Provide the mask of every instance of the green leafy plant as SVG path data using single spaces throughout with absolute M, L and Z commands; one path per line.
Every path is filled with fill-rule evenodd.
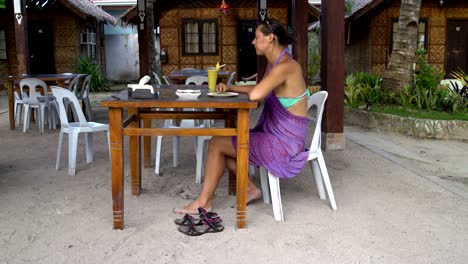
M 345 82 L 345 104 L 351 107 L 356 108 L 363 104 L 362 95 L 361 96 L 362 90 L 362 89 L 360 85 L 356 82 L 354 74 L 351 74 L 346 77 Z
M 419 70 L 416 74 L 415 78 L 415 82 L 413 92 L 415 97 L 414 100 L 418 109 L 424 109 L 428 110 L 435 109 L 438 98 L 437 97 L 438 92 L 439 84 L 443 77 L 443 74 L 439 72 L 432 66 L 427 62 L 427 52 L 424 50 L 419 50 L 416 52 L 417 58 L 417 66 Z
M 451 91 L 461 97 L 463 102 L 464 102 L 465 107 L 468 107 L 468 75 L 465 73 L 460 69 L 459 71 L 454 71 L 451 75 L 459 81 L 462 82 L 460 86 L 458 83 L 450 81 Z
M 404 86 L 400 94 L 396 95 L 394 95 L 394 98 L 398 105 L 402 106 L 406 108 L 411 108 L 414 100 L 414 96 L 412 92 L 412 87 L 410 86 Z
M 308 58 L 308 68 L 307 68 L 309 80 L 308 79 L 309 84 L 315 84 L 320 77 L 319 75 L 320 73 L 321 62 L 320 47 L 320 33 L 318 32 L 311 31 L 309 34 Z
M 371 73 L 359 72 L 347 76 L 346 80 L 345 95 L 345 103 L 350 106 L 357 107 L 365 105 L 369 108 L 373 105 L 380 103 L 383 97 L 382 94 L 382 90 L 380 86 L 380 79 L 378 75 Z
M 80 57 L 78 60 L 76 72 L 78 73 L 87 74 L 92 76 L 90 82 L 90 92 L 110 91 L 109 81 L 105 78 L 99 65 L 96 64 L 93 60 L 88 57 Z

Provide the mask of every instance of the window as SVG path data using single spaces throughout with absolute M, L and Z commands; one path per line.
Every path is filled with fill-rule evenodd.
M 218 27 L 216 19 L 196 20 L 198 19 L 183 19 L 183 54 L 186 55 L 204 54 L 209 55 L 218 53 L 218 36 L 217 29 Z
M 82 52 L 88 57 L 92 59 L 96 59 L 96 33 L 95 33 L 93 28 L 86 28 L 85 32 L 80 33 L 80 43 L 83 47 L 83 51 Z
M 7 58 L 6 41 L 6 33 L 4 29 L 0 29 L 0 60 L 6 60 Z
M 427 50 L 427 19 L 420 19 L 419 22 L 417 40 L 417 49 L 423 49 Z M 398 27 L 398 20 L 392 20 L 392 25 L 391 46 L 391 50 L 393 50 L 393 46 L 394 40 L 393 35 L 397 33 Z

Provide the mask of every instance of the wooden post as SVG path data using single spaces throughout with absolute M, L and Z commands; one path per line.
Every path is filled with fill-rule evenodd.
M 25 0 L 21 1 L 22 8 L 22 12 L 21 25 L 16 18 L 15 14 L 13 14 L 14 18 L 15 32 L 16 58 L 17 57 L 17 75 L 24 74 L 30 74 L 29 52 L 28 47 L 28 42 L 27 19 L 27 14 L 25 6 L 26 5 Z
M 344 149 L 345 141 L 343 130 L 344 126 L 344 76 L 345 72 L 344 67 L 344 0 L 322 0 L 321 13 L 321 35 L 322 39 L 321 46 L 321 89 L 328 91 L 328 98 L 322 121 L 322 129 L 324 132 L 322 135 L 325 149 Z
M 146 0 L 146 10 L 142 23 L 138 24 L 138 36 L 139 52 L 140 74 L 140 78 L 146 75 L 150 74 L 151 70 L 150 56 L 150 48 L 151 42 L 154 43 L 153 30 L 154 25 L 153 10 L 153 0 Z M 140 23 L 140 18 L 137 19 Z
M 257 56 L 257 83 L 261 81 L 264 75 L 266 70 L 267 62 L 266 58 L 263 56 Z M 257 22 L 259 23 L 263 21 L 261 15 L 260 16 L 261 6 L 261 2 L 262 0 L 257 0 Z M 265 17 L 268 17 L 268 14 L 267 9 L 264 9 L 265 13 Z M 265 1 L 265 5 L 266 7 L 267 0 L 264 0 Z
M 296 60 L 300 65 L 302 69 L 303 75 L 306 83 L 308 79 L 307 73 L 308 57 L 308 27 L 307 12 L 304 11 L 307 10 L 308 0 L 292 0 L 292 13 L 293 41 L 293 55 Z

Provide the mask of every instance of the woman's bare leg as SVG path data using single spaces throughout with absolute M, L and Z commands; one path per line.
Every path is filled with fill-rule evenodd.
M 226 158 L 236 158 L 236 151 L 232 144 L 231 137 L 214 137 L 209 141 L 207 158 L 205 166 L 205 176 L 201 193 L 197 199 L 187 205 L 181 210 L 176 211 L 179 213 L 196 213 L 198 208 L 198 207 L 211 208 L 212 198 L 226 167 Z
M 251 174 L 248 178 L 247 200 L 247 204 L 259 199 L 262 198 L 262 193 L 260 189 L 253 183 Z M 236 175 L 237 175 L 237 163 L 235 158 L 226 158 L 226 166 L 230 171 L 232 173 Z

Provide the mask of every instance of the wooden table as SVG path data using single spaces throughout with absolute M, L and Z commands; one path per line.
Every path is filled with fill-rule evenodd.
M 42 80 L 47 83 L 51 82 L 56 83 L 56 85 L 61 87 L 65 87 L 65 81 L 75 78 L 76 74 L 40 74 L 38 75 L 20 75 L 16 76 L 0 77 L 0 82 L 7 82 L 8 96 L 8 101 L 9 119 L 10 129 L 13 130 L 15 129 L 14 110 L 14 82 L 19 81 L 25 78 L 36 78 Z
M 175 83 L 177 84 L 181 83 L 185 83 L 185 81 L 188 77 L 198 75 L 208 76 L 208 73 L 206 69 L 194 69 L 192 70 L 176 70 L 172 71 L 168 77 Z M 225 83 L 226 83 L 229 77 L 230 73 L 231 72 L 227 71 L 220 70 L 218 73 L 218 79 L 219 79 Z
M 249 115 L 250 109 L 258 108 L 258 103 L 249 101 L 246 95 L 226 98 L 214 98 L 206 95 L 207 88 L 202 88 L 202 95 L 196 99 L 180 99 L 174 94 L 175 88 L 159 88 L 160 97 L 156 99 L 128 99 L 127 91 L 123 91 L 105 100 L 100 104 L 109 108 L 110 141 L 111 151 L 112 198 L 113 204 L 113 223 L 115 229 L 124 229 L 124 169 L 123 136 L 129 136 L 131 188 L 133 195 L 139 196 L 141 188 L 141 170 L 142 166 L 140 137 L 150 138 L 157 135 L 200 136 L 204 135 L 215 136 L 237 136 L 238 140 L 237 151 L 237 178 L 235 185 L 230 176 L 230 193 L 236 192 L 237 198 L 237 228 L 245 228 L 246 220 L 246 208 L 248 169 L 249 146 Z M 161 128 L 150 128 L 151 119 L 224 119 L 226 123 L 226 128 L 181 128 L 177 129 Z M 128 107 L 128 117 L 123 119 L 123 109 Z M 194 108 L 199 111 L 188 111 L 176 110 L 184 108 Z M 234 123 L 230 121 L 237 115 L 237 128 L 234 128 Z M 175 111 L 165 111 L 164 108 L 175 108 Z M 214 108 L 218 111 L 207 111 L 206 108 Z M 143 127 L 140 126 L 143 119 Z

